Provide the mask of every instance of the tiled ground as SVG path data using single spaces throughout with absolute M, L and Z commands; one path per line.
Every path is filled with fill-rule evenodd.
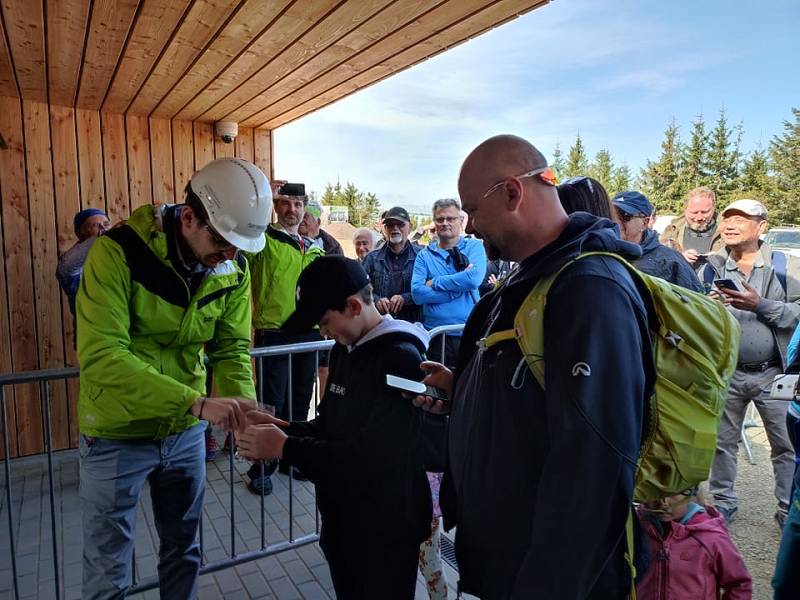
M 200 577 L 200 599 L 325 599 L 334 597 L 328 567 L 318 545 L 314 543 Z M 56 597 L 55 586 L 47 465 L 44 456 L 12 461 L 12 477 L 13 509 L 20 597 L 24 599 L 47 599 Z M 77 491 L 78 465 L 75 450 L 55 455 L 56 538 L 59 552 L 58 560 L 62 583 L 61 598 L 80 599 L 81 557 L 80 507 Z M 231 556 L 230 510 L 230 475 L 228 454 L 221 453 L 216 461 L 208 465 L 206 497 L 203 527 L 203 547 L 206 563 Z M 237 554 L 261 548 L 260 516 L 261 510 L 259 498 L 249 493 L 242 482 L 248 464 L 235 461 L 233 482 L 234 535 Z M 268 545 L 287 540 L 290 508 L 289 479 L 285 475 L 274 476 L 274 493 L 264 499 L 265 540 Z M 156 538 L 148 494 L 145 490 L 138 512 L 136 546 L 136 575 L 140 580 L 155 577 L 157 557 Z M 315 532 L 314 490 L 312 484 L 293 481 L 292 521 L 294 538 Z M 13 598 L 7 507 L 4 479 L 0 476 L 0 599 Z M 427 598 L 421 579 L 417 587 L 417 599 Z M 158 591 L 147 591 L 138 597 L 158 598 Z M 448 568 L 447 573 L 451 585 L 456 581 L 455 572 Z

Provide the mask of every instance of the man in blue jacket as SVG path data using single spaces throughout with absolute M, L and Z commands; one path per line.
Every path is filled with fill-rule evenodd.
M 655 377 L 645 305 L 626 267 L 611 257 L 591 256 L 568 265 L 549 289 L 543 324 L 546 390 L 538 386 L 514 338 L 486 347 L 478 342 L 492 333 L 513 329 L 515 315 L 536 281 L 560 269 L 579 254 L 591 251 L 617 252 L 633 259 L 641 254 L 640 246 L 620 240 L 612 222 L 581 212 L 566 216 L 542 153 L 524 139 L 504 134 L 483 142 L 464 160 L 459 179 L 459 192 L 472 230 L 482 239 L 490 261 L 499 258 L 519 262 L 519 268 L 475 307 L 465 327 L 455 375 L 438 363 L 423 363 L 427 382 L 446 391 L 449 403 L 419 403 L 440 413 L 449 408 L 448 461 L 440 497 L 447 529 L 456 526 L 456 555 L 460 569 L 459 590 L 485 600 L 547 598 L 572 600 L 626 598 L 630 590 L 630 573 L 624 558 L 626 521 L 630 513 L 645 399 L 651 395 Z
M 484 280 L 486 269 L 486 254 L 480 240 L 463 236 L 463 217 L 460 204 L 456 199 L 442 199 L 434 202 L 432 213 L 438 239 L 419 252 L 415 261 L 411 283 L 411 294 L 415 303 L 422 306 L 423 323 L 428 330 L 443 325 L 464 324 L 480 296 L 478 289 Z M 444 364 L 454 366 L 460 340 L 459 332 L 444 336 Z M 442 340 L 433 340 L 431 344 L 431 355 L 441 358 Z

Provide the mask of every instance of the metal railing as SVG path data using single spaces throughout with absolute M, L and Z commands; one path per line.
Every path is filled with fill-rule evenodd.
M 2 419 L 3 461 L 5 480 L 5 495 L 10 551 L 11 575 L 15 600 L 20 598 L 12 485 L 12 466 L 8 438 L 9 429 L 7 417 L 6 386 L 34 383 L 39 383 L 41 408 L 44 421 L 44 436 L 46 460 L 54 582 L 54 598 L 60 600 L 63 592 L 62 570 L 60 566 L 56 516 L 57 496 L 54 479 L 52 432 L 50 396 L 50 382 L 78 377 L 79 369 L 74 367 L 7 374 L 0 374 L 0 413 Z M 315 532 L 295 537 L 294 524 L 294 477 L 288 476 L 289 500 L 289 514 L 288 539 L 268 545 L 266 541 L 265 496 L 260 493 L 260 549 L 237 553 L 235 512 L 236 508 L 234 489 L 236 474 L 233 436 L 229 432 L 228 441 L 231 450 L 228 458 L 229 484 L 230 552 L 226 558 L 205 563 L 202 514 L 199 529 L 201 562 L 200 575 L 212 573 L 319 541 L 319 512 L 315 510 Z M 313 352 L 315 356 L 315 371 L 319 372 L 319 353 L 330 349 L 335 343 L 331 340 L 253 348 L 250 355 L 256 360 L 256 373 L 261 373 L 262 360 L 266 357 L 287 356 L 289 375 L 287 389 L 288 414 L 292 415 L 293 403 L 291 372 L 293 355 Z M 132 585 L 127 593 L 134 594 L 157 588 L 159 584 L 156 576 L 136 581 L 135 552 L 131 567 Z M 464 325 L 449 325 L 432 329 L 429 333 L 434 344 L 441 338 L 440 358 L 444 363 L 445 351 L 445 334 L 460 333 Z M 320 398 L 319 384 L 315 383 L 313 392 L 314 412 L 316 413 Z M 263 397 L 263 382 L 259 376 L 257 380 L 259 400 Z M 430 349 L 431 358 L 435 357 L 436 347 Z M 261 462 L 261 476 L 265 473 Z

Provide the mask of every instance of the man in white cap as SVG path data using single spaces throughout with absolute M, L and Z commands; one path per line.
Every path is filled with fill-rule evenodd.
M 726 247 L 708 257 L 708 263 L 700 272 L 700 280 L 712 289 L 711 294 L 725 302 L 742 327 L 742 332 L 737 369 L 731 381 L 725 410 L 719 426 L 717 449 L 710 477 L 710 489 L 716 505 L 728 522 L 737 510 L 737 497 L 734 490 L 737 468 L 737 456 L 740 434 L 747 407 L 752 400 L 761 415 L 770 445 L 775 481 L 775 494 L 778 504 L 775 517 L 781 527 L 787 513 L 794 468 L 794 454 L 786 426 L 787 402 L 770 399 L 771 384 L 776 375 L 785 371 L 787 346 L 800 317 L 800 261 L 781 252 L 771 250 L 759 237 L 767 228 L 767 210 L 759 201 L 742 199 L 732 203 L 722 213 L 721 233 Z

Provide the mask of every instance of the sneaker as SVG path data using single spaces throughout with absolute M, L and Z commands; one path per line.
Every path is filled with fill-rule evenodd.
M 715 507 L 718 512 L 722 515 L 725 523 L 727 526 L 733 520 L 734 516 L 738 509 L 737 507 L 725 507 L 717 505 Z
M 217 441 L 210 428 L 205 431 L 205 446 L 206 454 L 205 458 L 206 462 L 210 462 L 214 461 L 216 457 L 218 452 L 218 448 Z
M 783 503 L 779 503 L 774 517 L 779 526 L 782 532 L 784 527 L 786 519 L 788 515 L 789 506 Z
M 263 496 L 271 494 L 273 490 L 273 484 L 269 475 L 264 475 L 262 478 L 260 476 L 250 480 L 247 484 L 247 489 L 256 495 Z

